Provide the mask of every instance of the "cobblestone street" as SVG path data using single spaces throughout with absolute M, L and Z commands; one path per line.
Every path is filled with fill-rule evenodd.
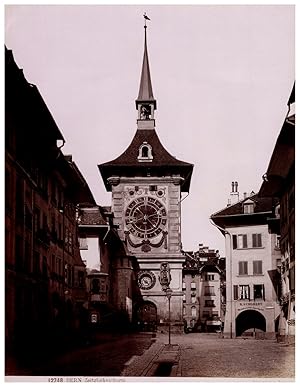
M 192 333 L 187 335 L 172 335 L 171 342 L 172 346 L 178 345 L 178 350 L 179 360 L 175 370 L 168 376 L 207 378 L 285 378 L 293 379 L 295 376 L 295 346 L 280 344 L 273 340 L 235 339 L 222 339 L 216 334 L 206 334 Z M 142 374 L 144 376 L 155 376 L 155 373 L 150 375 L 148 371 L 151 367 L 146 368 L 145 363 L 152 357 L 152 363 L 159 364 L 159 360 L 156 362 L 154 353 L 156 348 L 157 357 L 161 356 L 162 347 L 168 343 L 168 336 L 160 334 L 157 337 L 156 343 L 139 359 L 135 359 L 123 372 L 123 376 L 137 376 Z M 163 360 L 167 362 L 173 362 L 176 356 L 170 353 L 169 358 Z
M 171 335 L 171 346 L 168 345 L 168 334 L 158 334 L 153 339 L 151 334 L 137 334 L 114 336 L 102 342 L 82 348 L 76 349 L 47 362 L 42 363 L 30 369 L 22 370 L 14 375 L 49 376 L 103 376 L 126 377 L 145 377 L 150 380 L 154 377 L 162 377 L 215 378 L 219 379 L 234 378 L 267 378 L 291 380 L 295 377 L 295 345 L 278 344 L 275 340 L 234 339 L 222 339 L 216 334 L 189 333 L 191 334 Z
M 205 377 L 228 378 L 293 378 L 295 374 L 294 362 L 295 360 L 294 347 L 279 344 L 273 340 L 233 339 L 218 339 L 213 335 L 190 334 L 185 337 L 174 338 L 174 342 L 179 343 L 181 348 L 180 355 L 181 377 Z

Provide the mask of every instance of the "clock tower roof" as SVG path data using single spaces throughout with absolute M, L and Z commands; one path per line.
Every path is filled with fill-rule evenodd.
M 193 168 L 193 164 L 188 163 L 177 159 L 173 156 L 163 147 L 155 130 L 144 130 L 138 129 L 131 143 L 125 151 L 120 156 L 113 160 L 105 163 L 98 166 L 106 187 L 109 192 L 112 189 L 106 180 L 113 175 L 131 177 L 132 176 L 158 176 L 178 175 L 184 178 L 184 182 L 182 184 L 182 191 L 188 192 Z M 151 148 L 151 159 L 139 159 L 140 149 L 144 146 Z
M 151 19 L 144 13 L 145 25 L 145 34 L 144 53 L 139 93 L 136 101 L 136 107 L 138 111 L 137 130 L 128 148 L 118 157 L 111 161 L 98 165 L 101 174 L 107 191 L 111 191 L 113 189 L 107 179 L 113 176 L 126 177 L 158 177 L 173 176 L 182 177 L 181 190 L 185 192 L 189 191 L 191 177 L 194 165 L 177 159 L 168 152 L 161 143 L 155 129 L 154 111 L 156 108 L 156 100 L 154 99 L 151 81 L 147 47 L 147 27 L 146 22 Z

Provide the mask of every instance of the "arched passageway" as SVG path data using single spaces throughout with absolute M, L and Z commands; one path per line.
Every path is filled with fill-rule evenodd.
M 257 311 L 253 310 L 246 310 L 239 314 L 236 319 L 236 336 L 241 336 L 245 331 L 249 330 L 253 330 L 257 329 L 265 332 L 266 330 L 266 322 L 265 318 L 262 314 Z
M 153 303 L 149 301 L 145 301 L 136 306 L 136 311 L 135 316 L 137 327 L 140 331 L 156 331 L 157 327 L 157 309 L 154 303 Z

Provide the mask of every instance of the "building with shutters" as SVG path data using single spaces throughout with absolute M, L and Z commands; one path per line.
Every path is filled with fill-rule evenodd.
M 185 331 L 206 332 L 211 332 L 220 331 L 224 322 L 224 314 L 226 301 L 225 286 L 225 258 L 220 258 L 218 251 L 209 248 L 201 244 L 198 251 L 194 252 L 183 252 L 186 258 L 183 267 L 183 280 L 182 284 L 183 296 L 183 316 L 185 324 Z
M 266 173 L 263 177 L 264 182 L 261 187 L 259 194 L 262 198 L 265 196 L 280 200 L 280 217 L 277 228 L 280 236 L 281 261 L 279 266 L 280 270 L 280 287 L 278 290 L 278 297 L 280 298 L 281 310 L 279 329 L 279 339 L 293 342 L 295 339 L 295 83 L 288 102 L 288 111 L 279 135 Z
M 249 335 L 268 338 L 273 338 L 278 330 L 278 325 L 280 310 L 277 289 L 278 284 L 274 279 L 274 271 L 276 272 L 280 259 L 279 236 L 271 225 L 278 215 L 277 210 L 277 202 L 270 198 L 260 198 L 256 193 L 249 196 L 244 194 L 244 199 L 229 205 L 224 209 L 213 214 L 211 219 L 225 237 L 226 265 L 226 308 L 224 326 L 224 337 L 235 337 Z
M 80 327 L 80 313 L 86 297 L 85 278 L 85 266 L 80 257 L 77 228 L 77 204 L 81 202 L 94 204 L 94 199 L 85 180 L 71 157 L 63 155 L 61 147 L 64 143 L 64 139 L 36 86 L 27 82 L 22 71 L 16 64 L 11 50 L 6 49 L 5 54 L 5 333 L 7 354 L 27 358 L 38 354 L 42 346 L 45 351 L 58 350 L 67 340 L 73 340 Z M 7 361 L 7 373 L 13 371 Z

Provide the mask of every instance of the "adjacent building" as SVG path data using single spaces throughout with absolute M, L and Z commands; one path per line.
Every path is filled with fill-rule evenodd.
M 136 284 L 136 259 L 128 251 L 124 242 L 120 240 L 119 236 L 112 223 L 112 215 L 110 207 L 90 206 L 82 206 L 80 209 L 80 215 L 78 220 L 79 226 L 79 236 L 81 256 L 85 263 L 87 268 L 87 290 L 88 294 L 86 306 L 89 316 L 89 327 L 99 328 L 102 331 L 115 329 L 119 331 L 128 329 L 133 319 L 133 312 L 132 310 L 133 300 L 138 300 L 139 290 Z
M 147 28 L 145 24 L 145 37 L 143 63 L 138 97 L 136 101 L 137 117 L 137 130 L 129 147 L 118 158 L 98 166 L 107 191 L 112 192 L 112 201 L 113 223 L 121 240 L 125 242 L 129 253 L 136 256 L 138 265 L 137 279 L 142 297 L 141 301 L 133 305 L 134 313 L 140 325 L 152 327 L 158 323 L 162 331 L 168 324 L 168 301 L 165 290 L 172 289 L 171 306 L 171 318 L 173 326 L 181 330 L 183 325 L 182 312 L 182 265 L 185 259 L 181 251 L 181 193 L 189 191 L 193 165 L 176 159 L 162 146 L 156 131 L 155 111 L 157 107 L 152 88 L 147 48 Z
M 279 339 L 286 341 L 295 341 L 295 83 L 288 102 L 288 112 L 279 135 L 266 173 L 263 177 L 264 181 L 258 194 L 262 197 L 278 198 L 280 205 L 280 223 L 278 229 L 280 236 L 280 242 L 281 258 L 279 263 L 280 275 L 280 287 L 278 290 L 278 297 L 280 298 L 281 310 L 279 329 Z
M 12 51 L 5 49 L 5 332 L 7 353 L 22 354 L 26 357 L 35 353 L 43 346 L 45 350 L 50 350 L 72 338 L 74 333 L 80 329 L 80 321 L 81 309 L 86 299 L 85 276 L 85 266 L 80 257 L 77 228 L 77 203 L 84 202 L 94 204 L 94 199 L 85 180 L 70 156 L 64 156 L 61 150 L 64 139 L 36 86 L 28 82 L 14 60 Z
M 185 331 L 212 332 L 221 331 L 224 321 L 224 313 L 226 300 L 225 289 L 225 258 L 220 258 L 218 250 L 216 251 L 200 244 L 197 252 L 183 252 L 186 258 L 183 267 L 183 280 L 182 284 L 183 296 L 183 315 L 185 326 Z
M 277 331 L 280 309 L 276 285 L 273 275 L 276 270 L 280 256 L 280 252 L 278 234 L 270 224 L 272 219 L 276 219 L 278 204 L 271 198 L 261 198 L 256 193 L 249 196 L 245 194 L 244 199 L 238 201 L 215 213 L 210 217 L 225 237 L 226 259 L 226 309 L 224 327 L 224 337 L 235 337 L 243 335 L 253 335 L 268 338 L 274 338 Z M 237 185 L 233 185 L 234 192 L 238 192 Z

